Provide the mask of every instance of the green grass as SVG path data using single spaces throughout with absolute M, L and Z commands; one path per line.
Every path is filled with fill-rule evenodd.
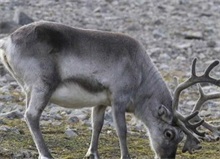
M 61 125 L 57 126 L 50 125 L 42 126 L 42 130 L 47 144 L 54 158 L 59 159 L 82 159 L 86 153 L 90 143 L 91 132 L 86 125 L 79 124 L 71 125 L 66 124 L 64 121 Z M 17 120 L 4 120 L 6 126 L 15 127 L 21 132 L 19 133 L 13 132 L 8 132 L 0 131 L 0 159 L 11 159 L 13 155 L 11 154 L 18 154 L 22 151 L 27 151 L 34 155 L 34 158 L 37 158 L 37 152 L 31 136 L 25 122 L 21 120 L 15 119 Z M 115 131 L 110 128 L 104 128 L 101 134 L 100 138 L 99 151 L 101 158 L 108 159 L 120 159 L 120 153 L 118 141 Z M 149 141 L 147 137 L 142 133 L 136 133 L 132 134 L 128 134 L 128 140 L 129 150 L 132 158 L 137 159 L 151 159 L 154 155 L 149 145 Z M 181 151 L 183 143 L 180 144 L 178 150 L 177 155 L 177 159 L 208 159 L 215 159 L 219 158 L 220 154 L 220 147 L 219 142 L 202 142 L 203 149 L 191 155 L 185 152 L 184 155 Z M 67 126 L 69 126 L 72 128 L 77 129 L 78 136 L 70 139 L 65 136 L 64 131 Z

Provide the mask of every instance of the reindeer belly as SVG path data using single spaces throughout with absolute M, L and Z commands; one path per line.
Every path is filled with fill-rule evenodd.
M 57 88 L 55 92 L 53 93 L 50 101 L 55 104 L 59 105 L 63 107 L 72 108 L 79 108 L 92 106 L 103 105 L 110 105 L 110 104 L 107 91 L 105 90 L 101 92 L 97 92 L 93 93 L 94 92 L 89 92 L 83 88 L 76 84 L 70 84 L 66 85 L 63 85 Z

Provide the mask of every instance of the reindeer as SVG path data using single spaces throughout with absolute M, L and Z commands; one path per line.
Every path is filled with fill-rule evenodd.
M 161 75 L 147 54 L 143 46 L 136 40 L 126 35 L 121 34 L 75 28 L 57 23 L 44 22 L 36 22 L 22 27 L 0 42 L 1 50 L 1 58 L 4 65 L 21 86 L 26 95 L 26 104 L 25 119 L 32 135 L 39 154 L 39 159 L 51 159 L 53 158 L 46 145 L 41 132 L 39 121 L 42 112 L 49 102 L 54 103 L 67 108 L 80 108 L 92 106 L 92 133 L 91 142 L 85 158 L 90 158 L 99 159 L 98 148 L 98 142 L 103 123 L 106 106 L 111 106 L 112 112 L 117 133 L 119 139 L 121 154 L 121 159 L 130 159 L 126 139 L 127 133 L 125 116 L 125 112 L 132 113 L 144 123 L 148 130 L 152 148 L 155 153 L 155 158 L 175 158 L 178 143 L 183 139 L 185 133 L 187 137 L 183 150 L 191 152 L 194 150 L 200 149 L 198 136 L 204 136 L 204 133 L 198 132 L 196 128 L 202 124 L 203 120 L 193 125 L 188 121 L 197 116 L 198 110 L 186 117 L 185 117 L 178 112 L 178 102 L 181 91 L 196 83 L 207 82 L 220 86 L 220 82 L 209 76 L 209 72 L 218 64 L 218 61 L 213 62 L 202 76 L 196 76 L 195 69 L 196 60 L 194 60 L 192 67 L 192 77 L 184 83 L 179 85 L 176 90 L 173 99 Z

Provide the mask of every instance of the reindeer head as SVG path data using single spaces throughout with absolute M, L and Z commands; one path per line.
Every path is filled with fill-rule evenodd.
M 158 110 L 158 114 L 156 116 L 156 121 L 152 122 L 152 124 L 149 124 L 148 130 L 150 139 L 151 146 L 156 155 L 155 157 L 156 159 L 165 158 L 175 158 L 176 154 L 177 147 L 179 142 L 183 139 L 184 135 L 183 132 L 178 126 L 170 124 L 169 122 L 171 122 L 171 113 L 165 106 L 161 105 Z
M 157 111 L 155 111 L 155 107 L 150 107 L 150 114 L 148 111 L 146 119 L 144 123 L 147 125 L 148 133 L 150 140 L 152 150 L 154 151 L 156 156 L 155 157 L 156 159 L 165 158 L 175 158 L 178 144 L 183 139 L 184 135 L 182 129 L 178 127 L 179 126 L 172 122 L 174 119 L 171 110 L 167 109 L 167 106 L 161 105 L 157 102 L 157 100 L 152 99 L 152 102 L 149 104 L 156 106 Z
M 156 158 L 175 158 L 177 148 L 178 144 L 183 138 L 185 133 L 186 137 L 185 145 L 181 151 L 186 152 L 192 153 L 193 151 L 201 149 L 200 142 L 198 137 L 204 137 L 205 133 L 197 131 L 197 127 L 204 123 L 204 119 L 196 123 L 191 123 L 191 120 L 198 116 L 198 111 L 195 111 L 188 116 L 185 117 L 178 112 L 178 106 L 180 93 L 185 89 L 195 84 L 207 82 L 218 86 L 220 85 L 220 81 L 213 78 L 209 76 L 209 74 L 213 68 L 219 64 L 219 62 L 215 61 L 208 67 L 203 75 L 199 76 L 196 75 L 195 67 L 196 63 L 196 59 L 194 59 L 192 66 L 192 73 L 191 77 L 184 82 L 178 85 L 174 92 L 174 96 L 172 102 L 172 109 L 168 111 L 169 106 L 158 106 L 158 109 L 155 113 L 155 106 L 153 112 L 148 119 L 148 121 L 150 117 L 151 122 L 148 122 L 148 130 L 152 147 L 156 155 Z

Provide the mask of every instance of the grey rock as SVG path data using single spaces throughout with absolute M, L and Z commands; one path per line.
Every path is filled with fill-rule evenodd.
M 200 111 L 200 116 L 203 117 L 208 117 L 212 114 L 210 112 L 203 110 Z
M 207 42 L 207 46 L 211 48 L 212 48 L 216 47 L 217 43 L 215 41 L 211 40 Z
M 54 126 L 58 126 L 62 125 L 62 122 L 60 121 L 52 121 L 51 125 L 52 124 Z
M 4 76 L 6 74 L 6 70 L 5 70 L 4 66 L 0 65 L 0 76 Z
M 67 128 L 65 132 L 65 134 L 68 138 L 77 137 L 78 135 L 73 129 Z
M 179 0 L 179 4 L 183 5 L 189 3 L 189 0 Z
M 67 120 L 67 122 L 72 124 L 77 123 L 80 121 L 78 117 L 74 116 L 70 116 Z
M 154 31 L 153 29 L 153 34 L 154 38 L 164 38 L 165 36 L 164 32 L 160 29 L 155 29 Z
M 0 100 L 6 102 L 11 101 L 15 98 L 11 95 L 5 94 L 7 95 L 2 95 L 0 96 Z
M 22 150 L 19 152 L 17 152 L 13 154 L 12 158 L 15 159 L 33 159 L 37 158 L 38 155 L 37 152 L 29 150 Z
M 11 130 L 12 129 L 8 126 L 2 125 L 4 126 L 0 126 L 0 131 L 2 131 L 6 132 Z
M 10 119 L 19 119 L 23 118 L 23 112 L 22 114 L 19 110 L 15 110 L 10 112 L 0 114 L 0 117 L 2 117 Z
M 62 120 L 63 118 L 61 115 L 57 114 L 53 115 L 52 114 L 51 118 L 57 120 Z
M 25 13 L 21 11 L 19 10 L 21 9 L 17 9 L 15 12 L 13 20 L 15 21 L 13 22 L 15 22 L 19 25 L 25 25 L 33 22 L 35 21 L 31 18 Z
M 159 58 L 162 60 L 167 61 L 171 59 L 171 58 L 168 54 L 164 53 L 165 54 L 160 54 Z
M 13 21 L 6 21 L 4 22 L 0 22 L 0 34 L 9 33 L 11 33 L 16 30 L 16 29 L 20 27 L 21 26 Z
M 136 23 L 134 23 L 127 27 L 127 29 L 131 31 L 136 31 L 141 30 L 141 28 L 140 24 Z
M 14 82 L 15 80 L 10 74 L 6 74 L 5 77 L 8 82 Z
M 192 43 L 191 42 L 185 43 L 182 42 L 182 43 L 173 44 L 175 45 L 173 46 L 179 49 L 186 49 L 191 47 L 192 45 Z
M 0 127 L 0 131 L 7 132 L 12 132 L 17 134 L 21 134 L 21 132 L 18 128 L 14 127 L 12 128 L 8 126 L 4 125 L 3 125 L 1 126 Z
M 86 108 L 84 109 L 76 109 L 71 112 L 72 113 L 68 115 L 71 116 L 76 116 L 79 120 L 83 120 L 88 119 L 89 113 L 90 113 L 90 109 Z
M 220 53 L 220 47 L 216 47 L 212 50 L 217 54 Z
M 111 110 L 108 110 L 105 114 L 105 115 L 104 119 L 109 122 L 113 122 L 113 119 Z
M 18 87 L 18 83 L 15 81 L 11 82 L 10 81 L 10 86 L 14 88 L 14 89 Z
M 0 125 L 6 124 L 1 118 L 0 120 Z
M 47 108 L 50 110 L 48 110 L 50 114 L 58 114 L 63 108 L 53 105 L 50 106 L 52 107 Z
M 5 107 L 5 104 L 1 103 L 0 104 L 0 114 Z
M 204 38 L 204 36 L 202 32 L 198 31 L 185 31 L 187 32 L 183 32 L 182 35 L 183 35 L 185 39 L 194 40 L 192 39 L 197 40 L 203 40 Z
M 160 69 L 163 70 L 168 70 L 169 68 L 168 64 L 160 64 Z
M 41 125 L 48 125 L 53 123 L 53 121 L 49 119 L 45 120 L 41 118 L 41 123 L 40 121 Z

